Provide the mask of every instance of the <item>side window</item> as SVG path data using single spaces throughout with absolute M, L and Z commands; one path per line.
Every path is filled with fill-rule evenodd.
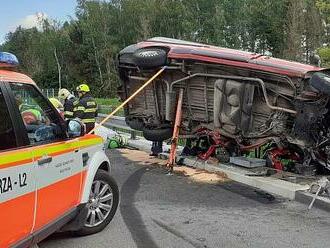
M 16 83 L 10 83 L 10 87 L 14 95 L 16 102 L 18 108 L 20 112 L 28 134 L 29 139 L 31 144 L 36 144 L 54 141 L 62 139 L 65 137 L 65 133 L 63 132 L 61 127 L 62 122 L 59 116 L 52 108 L 48 101 L 44 97 L 43 95 L 39 93 L 33 85 L 24 84 Z
M 1 118 L 0 127 L 0 150 L 5 150 L 13 148 L 16 148 L 17 145 L 16 142 L 15 134 L 13 126 L 6 103 L 2 92 L 0 88 L 0 114 Z

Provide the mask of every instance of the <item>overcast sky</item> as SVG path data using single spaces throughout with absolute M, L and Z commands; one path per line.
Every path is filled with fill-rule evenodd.
M 74 16 L 75 8 L 76 4 L 76 0 L 3 0 L 0 6 L 0 44 L 4 42 L 5 36 L 8 32 L 13 31 L 20 25 L 22 25 L 22 27 L 29 28 L 37 25 L 37 15 L 43 15 L 55 19 L 63 21 L 69 19 L 68 16 Z

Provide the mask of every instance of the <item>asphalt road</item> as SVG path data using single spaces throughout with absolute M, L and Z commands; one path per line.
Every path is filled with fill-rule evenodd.
M 188 177 L 179 174 L 171 176 L 166 175 L 166 171 L 151 160 L 141 152 L 122 150 L 108 152 L 113 166 L 114 176 L 117 180 L 121 190 L 121 203 L 113 220 L 103 232 L 91 236 L 75 238 L 68 235 L 56 234 L 50 237 L 38 246 L 45 248 L 110 248 L 168 248 L 186 248 L 251 247 L 255 248 L 260 247 L 330 247 L 330 214 L 317 209 L 308 212 L 305 205 L 275 197 L 234 182 L 226 182 L 214 184 L 197 182 Z

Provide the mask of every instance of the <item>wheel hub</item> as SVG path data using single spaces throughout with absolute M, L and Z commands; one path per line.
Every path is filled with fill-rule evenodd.
M 100 203 L 99 199 L 97 198 L 92 198 L 90 201 L 89 208 L 91 209 L 95 209 L 99 207 Z

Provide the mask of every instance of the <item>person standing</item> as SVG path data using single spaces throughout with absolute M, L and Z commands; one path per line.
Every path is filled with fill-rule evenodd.
M 76 89 L 78 93 L 79 98 L 74 104 L 74 112 L 73 116 L 79 118 L 86 126 L 86 131 L 87 133 L 91 131 L 95 126 L 95 123 L 97 115 L 97 105 L 95 101 L 90 92 L 90 87 L 86 84 L 80 84 Z
M 76 100 L 75 96 L 69 92 L 69 90 L 63 88 L 59 90 L 58 95 L 59 100 L 63 102 L 64 119 L 67 120 L 73 119 L 74 117 L 74 103 Z
M 163 151 L 163 142 L 161 141 L 154 141 L 152 142 L 151 153 L 148 155 L 155 157 L 157 157 L 159 153 L 162 153 Z

